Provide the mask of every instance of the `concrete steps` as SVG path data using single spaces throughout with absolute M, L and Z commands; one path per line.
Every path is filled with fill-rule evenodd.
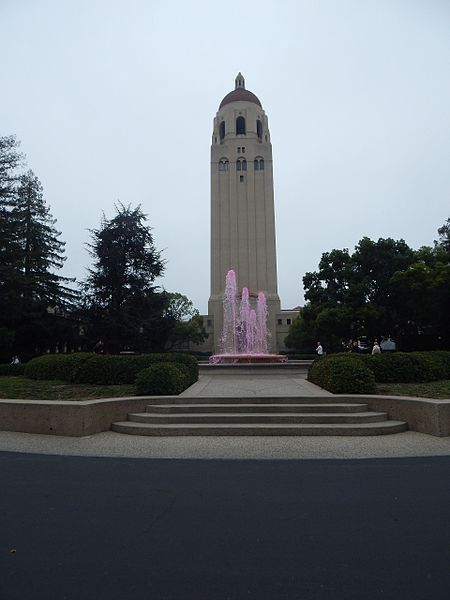
M 233 424 L 223 424 L 207 425 L 195 424 L 183 425 L 151 424 L 126 421 L 114 423 L 112 427 L 113 431 L 135 435 L 160 436 L 313 436 L 353 436 L 382 435 L 392 433 L 398 433 L 404 431 L 407 427 L 404 422 L 394 421 L 386 421 L 382 423 L 367 423 L 359 425 L 351 424 L 310 424 L 306 425 L 260 424 L 255 425 Z
M 250 413 L 357 413 L 368 411 L 368 405 L 360 403 L 336 404 L 294 404 L 285 403 L 281 404 L 265 403 L 238 403 L 234 404 L 208 403 L 197 403 L 193 404 L 165 405 L 147 405 L 145 414 L 191 414 L 200 413 L 204 414 L 225 413 L 237 413 L 241 414 Z
M 388 421 L 386 413 L 370 411 L 365 403 L 338 401 L 334 396 L 324 396 L 316 399 L 295 397 L 275 398 L 224 397 L 196 398 L 179 396 L 173 397 L 155 398 L 155 403 L 148 405 L 145 413 L 129 413 L 127 421 L 113 423 L 112 427 L 113 431 L 134 435 L 159 436 L 319 436 L 342 436 L 383 435 L 407 430 L 407 424 L 400 421 Z
M 270 413 L 245 414 L 241 413 L 217 413 L 172 414 L 158 415 L 146 413 L 137 413 L 128 415 L 128 420 L 134 422 L 153 424 L 251 424 L 302 424 L 321 423 L 325 424 L 332 423 L 356 423 L 379 422 L 386 421 L 386 413 L 376 412 L 354 413 L 348 414 L 318 413 L 300 414 L 286 413 L 282 414 Z

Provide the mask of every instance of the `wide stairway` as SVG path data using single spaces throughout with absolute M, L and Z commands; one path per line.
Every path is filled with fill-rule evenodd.
M 113 423 L 112 427 L 113 431 L 127 434 L 153 436 L 361 436 L 391 434 L 405 431 L 407 426 L 406 422 L 387 420 L 386 413 L 369 411 L 367 404 L 356 402 L 351 403 L 343 402 L 331 395 L 294 397 L 266 396 L 257 398 L 232 396 L 225 397 L 213 396 L 208 397 L 202 396 L 192 397 L 191 396 L 153 397 L 143 413 L 129 413 L 127 421 Z

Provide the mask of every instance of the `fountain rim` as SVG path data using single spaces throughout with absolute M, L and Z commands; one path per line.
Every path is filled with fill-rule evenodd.
M 280 364 L 288 362 L 288 358 L 286 355 L 276 354 L 250 353 L 223 353 L 221 354 L 216 354 L 209 357 L 209 364 L 216 364 L 214 365 L 223 364 L 235 365 L 242 364 L 273 364 L 275 363 Z

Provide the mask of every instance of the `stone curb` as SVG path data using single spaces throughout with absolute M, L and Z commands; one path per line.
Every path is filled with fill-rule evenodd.
M 131 397 L 74 401 L 57 401 L 6 399 L 0 400 L 0 430 L 9 431 L 79 437 L 110 430 L 112 423 L 126 420 L 128 413 L 145 411 L 147 404 L 171 404 L 183 399 L 179 396 L 138 396 Z M 410 430 L 441 437 L 450 436 L 450 400 L 441 400 L 393 396 L 359 395 L 327 395 L 322 398 L 318 396 L 311 397 L 311 402 L 330 402 L 331 399 L 341 401 L 364 402 L 369 405 L 370 410 L 386 412 L 390 419 L 406 421 Z M 196 400 L 184 397 L 183 402 Z M 205 402 L 206 398 L 199 398 L 198 401 Z

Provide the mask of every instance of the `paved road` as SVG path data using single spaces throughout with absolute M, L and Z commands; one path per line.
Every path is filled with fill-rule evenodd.
M 90 458 L 0 453 L 0 599 L 5 600 L 131 600 L 286 600 L 400 600 L 447 600 L 450 586 L 450 457 L 358 460 L 294 460 L 288 461 L 166 460 Z

